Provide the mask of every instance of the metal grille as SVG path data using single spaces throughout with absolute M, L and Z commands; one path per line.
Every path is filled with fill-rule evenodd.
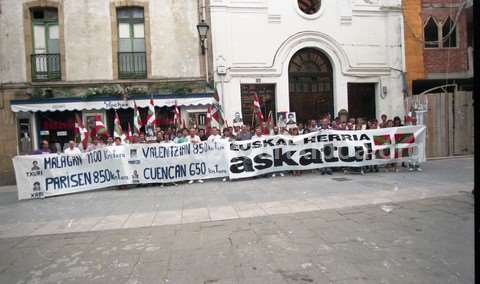
M 32 81 L 39 81 L 60 80 L 61 78 L 61 67 L 60 54 L 31 54 L 32 72 Z
M 118 52 L 118 65 L 119 79 L 143 78 L 147 77 L 146 52 Z

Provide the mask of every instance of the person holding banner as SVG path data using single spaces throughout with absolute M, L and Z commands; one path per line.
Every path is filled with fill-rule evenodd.
M 197 135 L 196 134 L 196 130 L 195 128 L 191 128 L 188 136 L 186 137 L 187 141 L 188 142 L 193 144 L 197 144 L 203 142 L 199 139 L 201 138 Z M 201 179 L 198 179 L 197 181 L 198 183 L 202 183 L 205 182 Z M 191 180 L 187 183 L 192 184 L 194 183 L 194 180 Z M 186 129 L 185 130 L 186 132 Z
M 81 153 L 80 149 L 76 146 L 76 143 L 72 140 L 70 140 L 68 146 L 64 151 L 64 154 L 69 155 L 77 155 L 81 154 Z
M 100 139 L 96 138 L 94 138 L 92 142 L 93 143 L 90 143 L 85 151 L 87 151 L 85 152 L 91 151 L 102 148 L 104 147 L 103 143 Z
M 259 127 L 255 129 L 255 135 L 250 139 L 255 140 L 262 140 L 263 138 L 263 133 L 262 128 Z
M 179 144 L 188 142 L 188 137 L 187 139 L 188 134 L 188 130 L 186 129 L 182 129 L 184 130 L 179 130 L 177 131 L 177 135 L 174 140 L 174 144 L 175 143 Z
M 250 130 L 250 126 L 246 125 L 245 125 L 241 128 L 240 132 L 237 135 L 237 141 L 246 141 L 252 139 L 252 136 Z
M 47 154 L 51 154 L 52 152 L 49 146 L 49 142 L 47 140 L 43 140 L 41 144 L 41 148 L 36 150 L 33 153 L 32 151 L 32 155 L 38 155 Z
M 114 141 L 113 146 L 122 146 L 122 139 L 119 137 L 115 137 Z
M 161 132 L 157 132 L 156 137 L 156 143 L 161 143 L 165 142 L 164 139 L 164 135 L 163 131 L 159 131 Z
M 199 136 L 201 141 L 206 141 L 208 138 L 209 137 L 206 132 L 205 129 L 199 129 L 199 133 L 198 137 Z
M 210 129 L 211 134 L 208 138 L 207 141 L 210 142 L 217 142 L 221 140 L 222 138 L 223 137 L 219 135 L 218 130 L 216 127 Z
M 292 136 L 296 136 L 300 135 L 299 132 L 298 127 L 293 127 L 292 129 L 291 127 L 290 134 Z M 300 176 L 302 175 L 302 171 L 297 170 L 293 170 L 292 173 L 293 176 Z
M 321 121 L 320 127 L 319 131 L 327 131 L 327 130 L 331 129 L 330 124 L 330 120 L 326 115 Z M 324 167 L 326 168 L 321 168 L 320 171 L 321 175 L 326 175 L 324 174 L 331 175 L 332 175 L 333 171 L 332 168 L 328 167 Z
M 229 142 L 236 140 L 234 136 L 233 135 L 232 130 L 229 128 L 224 128 L 223 130 L 223 134 L 222 138 L 228 141 Z
M 198 136 L 195 128 L 191 128 L 188 135 L 187 139 L 189 143 L 196 144 L 202 142 L 199 136 Z

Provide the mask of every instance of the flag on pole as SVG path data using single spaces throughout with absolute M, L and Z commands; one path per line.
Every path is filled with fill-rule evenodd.
M 259 127 L 262 127 L 263 125 L 264 118 L 261 108 L 260 102 L 258 97 L 257 94 L 255 94 L 253 100 L 253 109 L 254 117 L 256 116 Z
M 266 129 L 263 130 L 264 134 L 269 135 L 273 135 L 273 125 L 274 127 L 273 119 L 273 115 L 272 111 L 270 111 L 267 117 L 266 125 Z
M 122 137 L 123 133 L 119 116 L 117 111 L 115 111 L 114 128 L 114 138 L 120 137 L 123 141 Z
M 76 143 L 82 144 L 84 150 L 86 150 L 87 149 L 88 139 L 89 138 L 88 131 L 84 126 L 82 120 L 78 114 L 75 114 L 75 129 L 76 139 Z
M 136 102 L 134 102 L 134 131 L 137 136 L 139 136 L 141 132 L 141 127 L 143 126 L 143 122 L 138 108 L 136 104 Z
M 146 125 L 151 127 L 151 126 L 155 127 L 156 125 L 155 107 L 153 97 L 150 101 L 148 108 L 147 118 Z
M 214 104 L 211 108 L 211 120 L 213 120 L 217 122 L 219 128 L 222 129 L 224 124 L 224 118 L 222 109 L 220 105 L 216 104 Z
M 208 107 L 208 109 L 206 115 L 205 125 L 207 129 L 207 133 L 209 132 L 209 128 L 211 128 L 212 112 L 212 108 L 210 104 Z
M 129 141 L 129 143 L 133 143 L 133 139 L 131 126 L 129 122 L 128 124 L 128 128 L 127 137 L 127 141 Z
M 97 137 L 99 135 L 106 137 L 108 137 L 108 132 L 106 127 L 102 121 L 101 116 L 102 115 L 96 115 L 95 127 L 93 132 L 92 133 L 94 137 Z
M 177 128 L 178 127 L 181 125 L 181 114 L 179 109 L 176 103 L 174 106 L 174 124 Z

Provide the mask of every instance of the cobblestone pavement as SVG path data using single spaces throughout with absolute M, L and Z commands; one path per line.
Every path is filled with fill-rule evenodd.
M 321 176 L 316 172 L 297 177 L 265 178 L 226 183 L 211 181 L 199 184 L 164 187 L 145 187 L 128 190 L 104 190 L 39 200 L 17 201 L 15 187 L 0 187 L 0 283 L 473 283 L 473 199 L 470 192 L 473 187 L 473 158 L 430 161 L 423 165 L 424 172 L 377 173 L 364 175 L 345 175 Z
M 112 230 L 0 239 L 0 283 L 352 283 L 473 283 L 474 267 L 473 198 L 467 193 L 447 197 L 433 198 L 390 204 L 379 204 L 336 209 L 208 222 L 129 229 Z
M 372 173 L 364 176 L 336 173 L 332 176 L 322 176 L 317 172 L 307 172 L 299 178 L 290 176 L 271 178 L 261 178 L 223 183 L 219 181 L 209 181 L 202 184 L 183 184 L 178 186 L 133 188 L 128 190 L 103 190 L 56 197 L 40 200 L 17 201 L 16 187 L 0 187 L 0 238 L 94 231 L 213 221 L 305 212 L 326 209 L 332 209 L 363 205 L 405 201 L 426 198 L 447 196 L 461 192 L 470 192 L 473 187 L 473 159 L 469 158 L 430 161 L 422 166 L 425 171 L 412 173 L 404 170 L 398 173 Z

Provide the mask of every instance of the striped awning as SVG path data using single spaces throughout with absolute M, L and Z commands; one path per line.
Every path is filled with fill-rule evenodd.
M 134 108 L 134 102 L 139 107 L 147 107 L 152 97 L 157 107 L 170 107 L 175 105 L 180 106 L 206 106 L 216 103 L 213 93 L 191 93 L 193 94 L 175 95 L 167 95 L 159 94 L 139 96 L 135 96 L 126 100 L 113 96 L 102 96 L 90 98 L 75 97 L 73 98 L 56 98 L 42 99 L 12 100 L 10 103 L 12 112 L 36 112 L 59 111 L 72 111 L 112 109 L 123 109 Z

